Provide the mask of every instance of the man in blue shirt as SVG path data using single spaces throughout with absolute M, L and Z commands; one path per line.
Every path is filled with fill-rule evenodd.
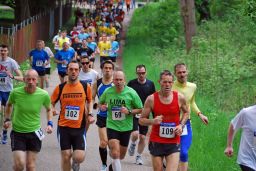
M 37 43 L 36 48 L 34 50 L 30 51 L 29 56 L 30 63 L 32 67 L 32 69 L 36 70 L 40 78 L 40 88 L 44 89 L 45 73 L 45 65 L 46 67 L 49 63 L 49 57 L 47 53 L 43 50 L 44 44 L 42 40 L 38 40 Z
M 63 45 L 63 49 L 59 51 L 55 54 L 55 62 L 57 63 L 57 67 L 60 81 L 61 83 L 65 82 L 66 79 L 65 78 L 67 74 L 66 73 L 67 68 L 67 64 L 71 62 L 74 58 L 75 60 L 75 51 L 69 47 L 69 43 L 68 42 L 64 42 Z

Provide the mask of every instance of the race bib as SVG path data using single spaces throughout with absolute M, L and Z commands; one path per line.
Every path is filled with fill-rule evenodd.
M 187 126 L 186 124 L 183 129 L 183 131 L 181 135 L 181 136 L 188 135 Z
M 103 51 L 104 55 L 108 55 L 108 50 L 105 50 Z
M 39 129 L 35 131 L 35 133 L 39 139 L 40 140 L 42 141 L 45 137 L 45 135 L 42 129 L 43 128 L 39 128 Z
M 7 85 L 7 77 L 0 77 L 0 85 Z
M 173 138 L 175 137 L 175 133 L 174 131 L 176 124 L 174 123 L 160 123 L 159 136 L 165 138 Z
M 120 109 L 122 108 L 120 107 L 113 107 L 112 110 L 112 119 L 115 120 L 124 120 L 125 118 L 125 114 L 123 113 L 121 113 Z
M 65 68 L 67 67 L 67 62 L 66 60 L 66 64 L 62 64 L 62 67 Z
M 83 52 L 82 51 L 81 56 L 88 56 L 87 52 Z
M 37 68 L 38 67 L 42 67 L 44 63 L 42 60 L 37 60 L 36 63 Z
M 79 119 L 80 107 L 78 106 L 66 106 L 65 111 L 65 119 L 72 120 L 77 120 Z

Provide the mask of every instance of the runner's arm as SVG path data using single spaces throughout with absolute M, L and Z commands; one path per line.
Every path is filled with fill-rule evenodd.
M 4 117 L 4 123 L 3 127 L 6 129 L 10 127 L 11 116 L 12 110 L 12 106 L 13 106 L 9 101 L 8 99 L 8 103 L 7 101 Z
M 232 122 L 229 127 L 227 139 L 227 146 L 224 152 L 227 157 L 232 157 L 233 155 L 233 149 L 232 145 L 233 147 L 232 143 L 233 145 L 233 140 L 235 133 L 234 126 L 233 128 Z
M 160 116 L 158 116 L 152 119 L 149 119 L 149 116 L 152 111 L 154 102 L 154 97 L 155 96 L 152 95 L 148 96 L 148 97 L 145 102 L 144 107 L 142 111 L 141 118 L 140 116 L 139 123 L 142 125 L 147 126 L 151 125 L 160 124 L 162 120 L 162 115 Z
M 14 70 L 14 71 L 16 75 L 17 76 L 13 76 L 13 78 L 14 80 L 23 81 L 23 77 L 22 72 L 18 69 L 16 70 Z

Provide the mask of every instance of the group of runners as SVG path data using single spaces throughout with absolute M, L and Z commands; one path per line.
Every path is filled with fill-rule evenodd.
M 55 56 L 49 48 L 45 46 L 44 41 L 38 39 L 36 48 L 29 53 L 31 68 L 23 76 L 16 61 L 8 56 L 8 45 L 1 45 L 0 98 L 4 120 L 1 142 L 6 145 L 8 138 L 7 129 L 13 126 L 10 135 L 13 154 L 13 167 L 15 171 L 36 169 L 36 157 L 41 148 L 45 132 L 41 125 L 40 114 L 42 106 L 46 108 L 46 117 L 47 123 L 45 131 L 52 134 L 54 124 L 52 120 L 53 116 L 58 115 L 57 132 L 61 153 L 61 167 L 63 171 L 79 170 L 81 164 L 85 159 L 86 145 L 86 134 L 89 130 L 89 126 L 95 122 L 98 128 L 99 144 L 99 156 L 102 162 L 101 171 L 110 170 L 118 171 L 122 170 L 121 163 L 127 152 L 131 156 L 135 156 L 135 164 L 144 165 L 142 154 L 147 143 L 147 134 L 149 134 L 148 149 L 151 155 L 153 170 L 158 171 L 166 170 L 171 171 L 188 171 L 188 152 L 192 142 L 192 132 L 190 116 L 191 110 L 198 115 L 203 124 L 208 124 L 208 119 L 198 108 L 195 101 L 196 84 L 187 81 L 188 73 L 187 66 L 183 63 L 179 63 L 174 66 L 173 75 L 170 70 L 165 70 L 159 73 L 159 80 L 160 90 L 155 90 L 155 83 L 147 78 L 147 67 L 143 64 L 137 65 L 135 69 L 137 77 L 126 84 L 125 74 L 122 70 L 116 69 L 115 64 L 119 47 L 116 37 L 120 30 L 114 20 L 112 22 L 113 17 L 121 8 L 114 8 L 97 0 L 96 8 L 90 16 L 96 16 L 91 18 L 78 18 L 75 26 L 68 37 L 66 31 L 61 31 L 54 37 L 53 42 L 55 46 Z M 256 110 L 249 108 L 240 112 L 237 119 L 232 120 L 229 131 L 228 144 L 225 154 L 232 156 L 233 152 L 232 143 L 235 130 L 243 126 L 245 118 L 249 117 L 250 128 L 254 126 L 255 117 L 250 115 Z M 50 72 L 50 57 L 54 57 L 57 66 L 60 84 L 56 86 L 51 96 L 42 88 L 49 86 L 48 76 Z M 249 146 L 245 141 L 242 150 L 238 152 L 244 156 L 248 156 L 248 148 L 256 142 L 255 128 L 252 137 L 250 133 L 243 135 L 245 140 L 250 135 L 250 141 Z M 243 170 L 255 169 L 255 161 L 249 162 L 246 157 L 239 157 L 239 163 Z M 100 73 L 94 70 L 94 61 L 98 54 L 100 58 Z M 14 90 L 12 80 L 24 81 L 25 85 Z M 255 151 L 249 151 L 250 155 L 255 157 Z M 37 87 L 37 81 L 40 81 L 41 88 Z M 60 101 L 60 109 L 55 107 Z M 97 113 L 93 113 L 93 109 L 97 109 Z M 111 162 L 107 162 L 109 158 Z

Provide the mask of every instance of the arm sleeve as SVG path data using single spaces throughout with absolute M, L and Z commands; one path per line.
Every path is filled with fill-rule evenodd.
M 236 131 L 243 126 L 244 121 L 244 117 L 245 113 L 244 109 L 242 110 L 235 116 L 236 117 L 231 120 L 231 124 L 232 124 L 235 131 Z
M 106 89 L 100 97 L 100 104 L 104 104 L 106 100 L 106 91 L 107 93 Z
M 10 93 L 8 100 L 8 103 L 13 104 L 14 104 L 15 97 L 14 96 L 14 91 L 13 89 Z
M 55 86 L 57 87 L 55 88 L 52 95 L 51 96 L 51 101 L 50 99 L 51 103 L 54 103 L 52 104 L 58 103 L 56 102 L 60 99 L 58 99 L 59 95 L 59 86 Z
M 192 111 L 196 113 L 197 115 L 200 111 L 195 101 L 195 93 L 192 97 L 190 104 Z
M 87 88 L 86 99 L 88 103 L 92 102 L 92 92 L 91 87 L 88 83 L 87 85 Z
M 132 101 L 134 109 L 139 109 L 143 108 L 143 105 L 141 100 L 139 96 L 135 90 L 134 89 L 133 98 L 133 103 Z
M 47 108 L 49 108 L 51 103 L 50 96 L 49 97 L 48 93 L 46 93 L 44 103 L 43 105 Z

